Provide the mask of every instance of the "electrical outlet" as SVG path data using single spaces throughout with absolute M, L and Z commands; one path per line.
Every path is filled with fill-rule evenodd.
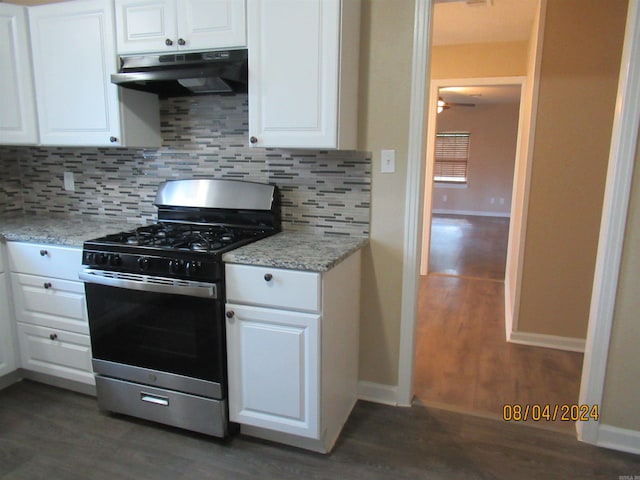
M 64 172 L 63 176 L 64 180 L 64 189 L 67 191 L 75 191 L 75 183 L 74 176 L 73 172 Z
M 490 200 L 490 204 L 495 204 L 495 197 L 491 197 Z
M 502 205 L 504 205 L 505 201 L 505 200 L 502 196 L 499 200 L 499 204 Z
M 448 198 L 446 194 L 442 195 L 442 202 L 446 203 Z
M 381 150 L 381 173 L 395 173 L 395 150 Z

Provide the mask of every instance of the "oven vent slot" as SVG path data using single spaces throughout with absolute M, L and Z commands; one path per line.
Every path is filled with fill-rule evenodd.
M 186 280 L 174 278 L 170 278 L 150 276 L 146 276 L 146 281 L 147 283 L 167 285 L 180 286 L 190 286 L 194 283 Z

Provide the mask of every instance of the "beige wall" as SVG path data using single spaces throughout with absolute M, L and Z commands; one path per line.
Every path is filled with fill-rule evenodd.
M 520 118 L 522 134 L 517 149 L 513 188 L 514 192 L 512 199 L 512 211 L 509 227 L 509 246 L 507 252 L 505 271 L 505 324 L 507 335 L 511 334 L 517 313 L 516 308 L 519 297 L 519 276 L 521 265 L 524 242 L 523 226 L 526 221 L 526 208 L 525 201 L 528 191 L 529 155 L 533 139 L 527 134 L 535 128 L 535 112 L 537 97 L 537 83 L 544 27 L 544 12 L 546 4 L 546 0 L 541 0 L 532 25 L 528 45 L 526 74 L 527 80 L 523 86 L 520 99 L 521 113 Z
M 519 103 L 480 105 L 474 107 L 454 107 L 437 115 L 437 131 L 470 131 L 470 145 L 468 169 L 468 183 L 466 188 L 457 188 L 434 186 L 432 204 L 432 208 L 436 210 L 475 212 L 508 216 L 510 211 L 518 125 Z M 446 201 L 442 198 L 446 194 Z M 491 198 L 495 199 L 492 205 Z
M 518 331 L 582 338 L 586 335 L 604 188 L 627 5 L 627 0 L 602 1 L 598 0 L 548 0 L 547 5 L 529 198 L 519 312 Z
M 394 386 L 397 382 L 401 301 L 405 186 L 408 145 L 410 90 L 412 61 L 414 0 L 362 0 L 361 66 L 359 132 L 359 148 L 373 153 L 370 245 L 363 254 L 363 271 L 360 359 L 360 379 Z M 392 174 L 380 174 L 380 149 L 396 149 L 396 172 Z
M 432 79 L 446 79 L 480 77 L 511 76 L 518 76 L 525 75 L 527 70 L 526 59 L 527 61 L 528 42 L 497 42 L 493 43 L 467 44 L 443 46 L 433 46 L 431 53 L 431 70 L 430 75 Z
M 640 431 L 640 417 L 638 413 L 640 402 L 640 363 L 638 359 L 638 345 L 640 345 L 640 322 L 638 317 L 640 310 L 640 296 L 638 296 L 638 285 L 640 285 L 640 129 L 639 131 L 632 187 L 626 227 L 616 303 L 614 313 L 601 415 L 601 423 L 625 429 Z

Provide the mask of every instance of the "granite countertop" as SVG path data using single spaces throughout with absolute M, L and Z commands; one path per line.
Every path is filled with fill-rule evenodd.
M 35 216 L 24 215 L 9 217 L 0 217 L 0 237 L 8 241 L 15 241 L 77 247 L 82 247 L 84 241 L 124 230 L 133 228 L 135 226 L 124 221 L 116 221 L 100 219 L 94 219 L 85 216 L 61 217 Z
M 286 231 L 223 254 L 223 260 L 228 263 L 233 263 L 317 272 L 327 271 L 353 253 L 367 244 L 368 238 L 316 235 L 305 233 Z M 83 241 L 131 229 L 137 226 L 123 221 L 98 219 L 84 216 L 62 217 L 54 217 L 21 215 L 23 216 L 0 217 L 0 237 L 8 241 L 15 241 L 77 247 L 83 247 Z
M 312 235 L 312 234 L 285 231 L 223 254 L 223 260 L 227 263 L 232 263 L 317 272 L 325 272 L 368 243 L 368 238 Z

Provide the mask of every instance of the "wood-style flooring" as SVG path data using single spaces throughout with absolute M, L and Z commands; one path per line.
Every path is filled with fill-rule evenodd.
M 622 475 L 640 475 L 640 457 L 581 444 L 570 436 L 421 406 L 405 408 L 358 402 L 331 455 L 322 455 L 238 435 L 226 441 L 126 417 L 99 412 L 95 398 L 24 380 L 0 392 L 0 480 L 126 480 L 291 479 L 389 480 L 514 479 L 549 480 L 570 478 L 616 480 Z
M 435 216 L 432 239 L 431 264 L 434 268 L 428 276 L 421 277 L 419 299 L 419 317 L 417 323 L 414 392 L 421 403 L 502 420 L 504 405 L 570 405 L 578 402 L 583 354 L 514 344 L 505 342 L 504 309 L 504 268 L 508 222 L 502 218 L 451 216 Z M 575 436 L 575 424 L 558 420 L 554 422 L 529 422 L 537 426 L 562 430 Z M 452 245 L 451 251 L 446 251 L 446 245 Z
M 429 273 L 478 278 L 484 278 L 502 281 L 505 277 L 505 269 L 508 238 L 509 219 L 502 217 L 487 217 L 460 215 L 451 215 L 433 214 L 431 228 Z

